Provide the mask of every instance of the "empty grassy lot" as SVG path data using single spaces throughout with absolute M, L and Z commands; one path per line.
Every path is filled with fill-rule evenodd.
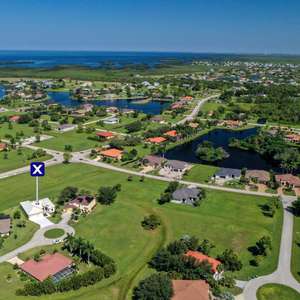
M 54 200 L 63 188 L 70 185 L 96 192 L 99 187 L 121 183 L 122 189 L 114 204 L 110 206 L 97 205 L 96 209 L 88 216 L 81 219 L 75 226 L 76 234 L 89 240 L 98 248 L 115 259 L 119 269 L 115 276 L 92 287 L 69 293 L 42 297 L 40 299 L 50 299 L 55 300 L 72 299 L 129 299 L 132 288 L 139 280 L 152 271 L 147 268 L 147 262 L 154 253 L 165 244 L 186 234 L 194 235 L 202 239 L 207 238 L 217 245 L 212 254 L 213 256 L 227 248 L 232 248 L 238 253 L 244 264 L 243 270 L 238 274 L 239 278 L 244 279 L 255 274 L 266 274 L 272 272 L 277 264 L 278 250 L 282 219 L 282 212 L 278 211 L 273 219 L 264 216 L 261 211 L 259 205 L 266 202 L 266 198 L 213 191 L 207 191 L 207 197 L 200 206 L 196 208 L 170 204 L 159 206 L 156 200 L 165 188 L 167 183 L 146 179 L 141 183 L 138 177 L 134 177 L 132 181 L 128 181 L 126 175 L 82 164 L 58 165 L 48 168 L 46 177 L 40 179 L 40 191 L 41 197 L 47 196 Z M 34 180 L 27 174 L 0 180 L 0 190 L 3 191 L 0 201 L 0 209 L 6 209 L 18 205 L 19 201 L 25 199 L 32 199 L 34 195 Z M 262 235 L 270 235 L 273 239 L 273 251 L 258 268 L 250 267 L 249 262 L 251 256 L 247 249 L 254 244 Z M 0 264 L 0 299 L 10 300 L 15 299 L 14 290 L 23 284 L 15 277 L 12 267 L 5 264 Z M 154 212 L 162 219 L 162 226 L 157 230 L 153 232 L 144 231 L 140 223 L 144 217 Z M 13 274 L 13 284 L 8 283 L 5 277 L 7 273 Z M 7 189 L 12 186 L 19 186 L 14 191 Z
M 296 291 L 286 286 L 277 284 L 268 284 L 264 286 L 263 286 L 259 289 L 257 294 L 258 300 L 296 300 L 300 299 L 300 294 Z
M 292 258 L 291 269 L 293 274 L 296 279 L 300 282 L 300 217 L 295 217 L 294 220 L 294 226 L 293 233 L 294 231 L 293 240 L 293 249 Z

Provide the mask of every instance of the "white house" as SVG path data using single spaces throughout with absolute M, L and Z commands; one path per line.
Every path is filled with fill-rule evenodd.
M 49 198 L 45 198 L 38 201 L 25 201 L 20 203 L 21 206 L 24 211 L 28 217 L 29 219 L 34 216 L 48 216 L 54 213 L 55 211 L 55 206 Z
M 62 132 L 66 132 L 71 131 L 77 128 L 77 125 L 73 124 L 63 124 L 59 126 L 58 125 L 57 131 Z
M 119 123 L 119 119 L 115 117 L 110 117 L 103 120 L 104 125 L 105 124 L 111 124 L 111 125 Z

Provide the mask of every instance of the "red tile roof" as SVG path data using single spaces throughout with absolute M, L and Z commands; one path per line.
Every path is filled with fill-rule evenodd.
M 212 267 L 212 271 L 215 273 L 217 272 L 217 268 L 221 263 L 221 262 L 202 253 L 197 251 L 189 251 L 184 255 L 195 258 L 198 262 L 208 261 L 209 265 L 210 263 Z
M 203 280 L 172 280 L 174 295 L 171 299 L 174 300 L 209 300 L 209 285 Z
M 71 265 L 72 265 L 73 261 L 69 258 L 66 257 L 59 253 L 54 253 L 56 254 L 47 254 L 40 259 L 42 260 L 38 261 L 38 262 L 32 259 L 25 262 L 21 265 L 20 266 L 21 270 L 22 270 L 30 275 L 39 281 L 43 281 L 49 277 L 54 275 L 63 270 Z
M 96 135 L 100 137 L 109 138 L 107 137 L 112 137 L 115 135 L 111 132 L 97 132 Z
M 286 182 L 289 183 L 287 184 L 293 185 L 297 187 L 300 187 L 300 178 L 291 174 L 283 174 L 281 175 L 277 175 L 275 176 L 276 180 L 276 181 L 283 182 L 281 181 Z
M 118 149 L 113 148 L 111 149 L 105 150 L 100 152 L 101 155 L 108 157 L 115 158 L 119 158 L 122 154 L 124 152 Z
M 177 135 L 177 131 L 175 130 L 171 130 L 169 131 L 168 131 L 164 134 L 171 137 L 176 137 Z
M 161 143 L 167 140 L 165 139 L 167 138 L 162 137 L 151 137 L 153 138 L 149 138 L 146 140 L 152 143 L 158 143 L 156 144 Z
M 15 115 L 13 117 L 12 115 L 9 119 L 10 121 L 15 122 L 19 121 L 20 117 L 21 116 Z
M 0 143 L 0 150 L 5 150 L 7 148 L 7 144 L 5 143 Z

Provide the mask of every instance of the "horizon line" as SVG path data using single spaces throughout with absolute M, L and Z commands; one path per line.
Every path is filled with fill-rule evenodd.
M 300 56 L 300 53 L 294 53 L 274 52 L 267 53 L 257 52 L 234 52 L 226 51 L 222 52 L 216 51 L 205 51 L 201 52 L 195 51 L 189 51 L 167 50 L 92 50 L 78 49 L 74 50 L 66 49 L 0 49 L 0 52 L 102 52 L 129 53 L 157 53 L 192 54 L 205 54 L 222 55 L 220 54 L 227 55 L 249 55 L 256 56 L 254 55 L 269 56 Z

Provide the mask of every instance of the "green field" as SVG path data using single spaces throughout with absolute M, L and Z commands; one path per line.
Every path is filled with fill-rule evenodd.
M 24 133 L 24 137 L 29 137 L 34 136 L 36 135 L 33 130 L 33 127 L 29 127 L 28 125 L 24 124 L 12 123 L 12 129 L 9 129 L 8 127 L 8 123 L 2 123 L 4 124 L 0 124 L 0 139 L 4 139 L 7 134 L 15 137 L 16 133 L 21 131 Z
M 219 170 L 219 168 L 215 166 L 206 165 L 202 164 L 196 164 L 188 171 L 187 175 L 184 176 L 184 180 L 186 180 L 194 182 L 199 182 L 201 183 L 209 181 L 214 174 Z
M 286 286 L 277 284 L 268 284 L 263 286 L 258 290 L 257 294 L 258 300 L 296 300 L 300 299 L 300 294 L 296 291 Z
M 59 238 L 59 237 L 63 236 L 65 232 L 64 231 L 63 229 L 51 229 L 47 231 L 44 234 L 45 237 L 51 239 Z
M 13 150 L 6 152 L 0 152 L 0 173 L 19 168 L 24 166 L 29 165 L 32 160 L 32 159 L 27 160 L 32 154 L 35 151 L 26 148 L 22 148 L 21 154 L 18 153 L 17 150 Z M 44 161 L 50 159 L 51 157 L 50 155 L 46 155 L 42 157 L 37 158 L 39 159 L 37 160 Z M 5 155 L 7 155 L 7 157 L 5 160 Z
M 300 281 L 300 217 L 294 217 L 294 224 L 293 233 L 294 231 L 293 240 L 293 249 L 292 258 L 291 269 L 294 276 L 298 281 L 299 283 Z
M 86 133 L 77 133 L 76 130 L 73 130 L 68 132 L 62 133 L 53 132 L 49 133 L 51 135 L 55 137 L 35 144 L 37 146 L 51 149 L 59 151 L 64 151 L 65 145 L 72 145 L 73 149 L 73 151 L 79 151 L 88 149 L 93 148 L 100 144 L 97 141 L 88 139 L 89 136 L 93 136 L 95 133 L 88 134 Z
M 265 217 L 258 206 L 267 202 L 266 198 L 215 191 L 207 191 L 207 197 L 200 206 L 196 208 L 170 204 L 159 206 L 156 201 L 166 186 L 166 183 L 147 179 L 143 182 L 139 182 L 139 177 L 134 177 L 133 181 L 129 182 L 126 175 L 86 165 L 76 164 L 53 166 L 47 169 L 47 176 L 40 180 L 40 195 L 55 200 L 62 188 L 71 185 L 94 192 L 101 186 L 121 184 L 122 190 L 118 195 L 116 202 L 110 206 L 97 205 L 96 209 L 89 215 L 81 219 L 75 226 L 76 234 L 90 240 L 98 248 L 116 260 L 119 269 L 115 276 L 90 288 L 64 294 L 39 298 L 56 300 L 69 299 L 120 299 L 129 299 L 131 290 L 138 280 L 151 272 L 147 267 L 146 263 L 155 252 L 163 245 L 186 234 L 195 235 L 201 239 L 207 238 L 217 245 L 212 254 L 213 256 L 227 248 L 232 247 L 239 255 L 243 262 L 244 268 L 238 275 L 242 280 L 254 275 L 268 274 L 276 268 L 282 219 L 282 211 L 277 212 L 274 219 Z M 4 210 L 17 205 L 20 200 L 33 199 L 34 195 L 34 180 L 28 174 L 24 174 L 6 179 L 0 181 L 0 188 L 2 196 L 0 200 L 0 209 Z M 271 235 L 273 239 L 273 251 L 258 268 L 250 267 L 249 262 L 251 256 L 247 249 L 255 243 L 262 235 Z M 15 299 L 14 289 L 23 285 L 17 279 L 11 266 L 0 264 L 0 286 L 1 292 L 0 299 L 10 300 Z M 163 225 L 153 232 L 145 231 L 141 226 L 141 222 L 145 216 L 156 212 L 161 218 Z M 13 274 L 13 284 L 8 283 L 4 275 L 8 273 Z M 19 186 L 11 192 L 10 186 Z

